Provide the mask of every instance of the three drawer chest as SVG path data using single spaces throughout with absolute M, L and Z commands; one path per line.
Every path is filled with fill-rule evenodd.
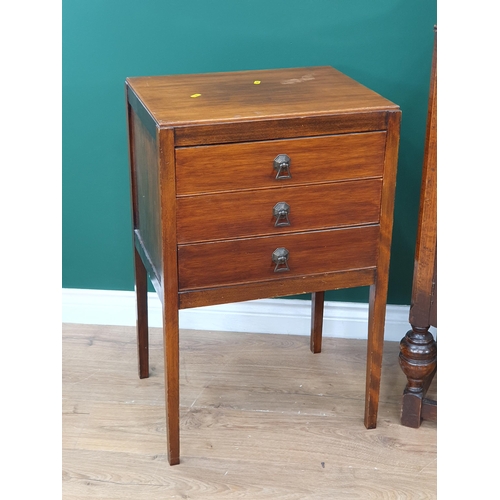
M 148 275 L 163 304 L 163 323 L 168 460 L 171 466 L 180 462 L 179 415 L 179 309 L 306 293 L 312 293 L 310 345 L 313 353 L 321 352 L 324 291 L 370 285 L 364 426 L 373 429 L 376 425 L 379 394 L 400 123 L 400 107 L 329 66 L 304 68 L 128 78 L 126 84 L 135 264 L 139 374 L 142 379 L 149 375 L 148 352 L 147 286 Z

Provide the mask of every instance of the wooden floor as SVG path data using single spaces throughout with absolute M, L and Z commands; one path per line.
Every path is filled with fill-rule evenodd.
M 172 467 L 166 462 L 163 363 L 161 329 L 150 329 L 151 376 L 141 381 L 137 375 L 135 328 L 65 324 L 63 328 L 63 496 L 64 500 L 79 499 L 151 500 L 156 499 L 363 499 L 436 499 L 436 423 L 424 422 L 419 430 L 400 426 L 400 399 L 406 380 L 398 365 L 398 343 L 387 342 L 385 347 L 378 429 L 366 430 L 363 424 L 366 341 L 324 338 L 322 354 L 309 353 L 309 337 L 182 330 L 181 336 L 180 374 L 181 384 L 181 464 Z M 435 396 L 435 388 L 430 387 L 429 397 Z

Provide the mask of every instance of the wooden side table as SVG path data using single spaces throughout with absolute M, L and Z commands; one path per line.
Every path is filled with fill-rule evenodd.
M 171 465 L 179 463 L 179 309 L 223 303 L 312 292 L 311 350 L 317 354 L 321 349 L 324 290 L 370 285 L 365 416 L 365 427 L 374 429 L 377 419 L 400 122 L 399 107 L 329 66 L 227 73 L 128 78 L 126 82 L 138 323 L 139 377 L 148 377 L 147 278 L 148 274 L 163 304 L 163 316 L 168 460 Z

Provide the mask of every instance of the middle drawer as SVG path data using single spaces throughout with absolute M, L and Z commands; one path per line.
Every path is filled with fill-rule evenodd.
M 181 197 L 177 199 L 177 230 L 179 244 L 254 236 L 259 236 L 309 230 L 378 223 L 379 219 L 382 182 L 381 178 L 333 183 L 251 191 L 233 192 Z

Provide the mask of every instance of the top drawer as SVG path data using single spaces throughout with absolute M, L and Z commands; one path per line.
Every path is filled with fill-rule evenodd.
M 386 135 L 385 131 L 368 133 L 348 134 L 295 139 L 181 148 L 175 150 L 176 161 L 177 195 L 270 187 L 382 176 Z

